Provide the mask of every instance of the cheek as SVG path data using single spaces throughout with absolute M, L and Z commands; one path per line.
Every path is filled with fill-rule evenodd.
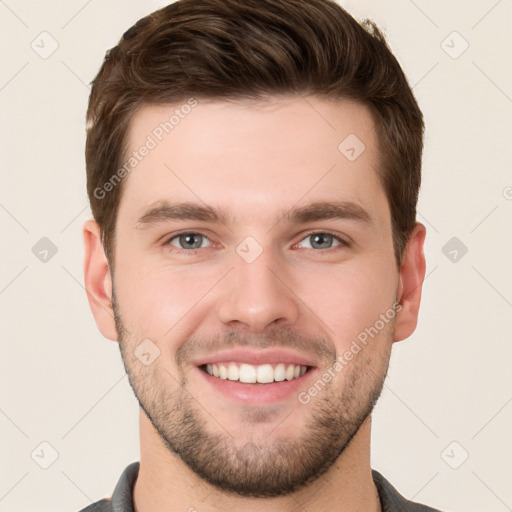
M 375 262 L 371 265 L 357 263 L 344 265 L 337 268 L 331 268 L 327 271 L 310 274 L 302 285 L 302 291 L 299 295 L 306 305 L 313 310 L 323 323 L 329 327 L 328 335 L 335 335 L 339 349 L 346 348 L 364 329 L 374 325 L 381 315 L 391 308 L 394 301 L 395 281 L 395 276 L 392 270 L 380 262 Z
M 200 308 L 201 300 L 215 284 L 219 278 L 218 269 L 199 268 L 192 265 L 177 270 L 169 265 L 160 265 L 153 262 L 148 263 L 134 257 L 120 263 L 119 279 L 115 284 L 123 318 L 128 326 L 132 326 L 142 334 L 159 339 L 167 335 L 175 326 L 185 324 L 184 320 L 193 317 L 196 310 Z

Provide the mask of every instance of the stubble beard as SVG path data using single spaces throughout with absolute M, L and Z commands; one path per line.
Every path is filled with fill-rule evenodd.
M 132 388 L 141 408 L 170 452 L 177 455 L 198 476 L 222 492 L 253 498 L 284 496 L 301 489 L 327 472 L 343 453 L 373 409 L 382 391 L 387 372 L 394 327 L 394 320 L 388 324 L 380 339 L 364 347 L 310 403 L 303 405 L 298 401 L 291 413 L 289 405 L 279 413 L 274 408 L 256 407 L 245 410 L 243 424 L 247 426 L 247 438 L 237 440 L 230 433 L 230 419 L 220 422 L 209 404 L 202 402 L 200 396 L 192 396 L 188 389 L 187 374 L 179 367 L 179 381 L 158 363 L 145 367 L 133 356 L 137 341 L 130 336 L 121 319 L 117 305 L 113 296 L 113 307 L 122 359 Z M 272 433 L 278 424 L 296 414 L 307 414 L 303 431 L 293 439 L 280 437 Z M 252 432 L 266 423 L 268 435 L 253 436 Z M 280 339 L 277 331 L 272 333 L 273 340 Z M 234 414 L 236 420 L 241 415 Z

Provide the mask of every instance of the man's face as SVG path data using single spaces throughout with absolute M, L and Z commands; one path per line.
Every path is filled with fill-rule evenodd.
M 247 496 L 275 496 L 292 492 L 329 470 L 369 414 L 383 386 L 393 340 L 394 308 L 399 286 L 399 273 L 394 259 L 390 211 L 378 174 L 379 158 L 375 128 L 368 110 L 357 103 L 288 96 L 273 99 L 267 105 L 202 100 L 167 133 L 157 130 L 181 105 L 143 107 L 132 120 L 127 155 L 153 139 L 156 144 L 128 175 L 117 216 L 113 291 L 116 323 L 123 360 L 137 399 L 166 447 L 205 480 L 219 488 Z M 239 372 L 250 381 L 258 371 L 261 380 L 277 378 L 273 383 L 234 382 Z M 169 206 L 189 205 L 145 215 L 166 202 Z M 306 373 L 288 367 L 295 362 L 308 368 Z M 222 362 L 230 378 L 222 378 Z

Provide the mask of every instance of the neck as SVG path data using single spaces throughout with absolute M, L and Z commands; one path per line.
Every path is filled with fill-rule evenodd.
M 172 510 L 211 512 L 222 510 L 237 510 L 237 512 L 258 512 L 263 509 L 269 512 L 289 512 L 296 511 L 298 507 L 309 512 L 343 511 L 380 512 L 380 504 L 378 494 L 372 478 L 370 462 L 370 445 L 371 417 L 367 418 L 342 454 L 328 471 L 305 487 L 289 495 L 273 498 L 248 498 L 226 493 L 212 486 L 201 479 L 175 454 L 169 451 L 144 413 L 140 410 L 140 429 L 141 447 L 140 468 L 134 491 L 134 503 L 136 512 L 167 512 L 172 504 Z

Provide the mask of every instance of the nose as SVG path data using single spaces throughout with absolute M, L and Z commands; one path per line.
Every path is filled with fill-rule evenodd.
M 219 320 L 229 327 L 243 327 L 253 332 L 261 332 L 271 327 L 284 327 L 292 325 L 297 321 L 299 313 L 299 299 L 293 289 L 293 279 L 284 272 L 284 266 L 273 257 L 270 249 L 264 251 L 255 261 L 248 263 L 237 255 L 235 256 L 234 267 L 227 277 L 226 287 L 222 296 L 218 310 Z

